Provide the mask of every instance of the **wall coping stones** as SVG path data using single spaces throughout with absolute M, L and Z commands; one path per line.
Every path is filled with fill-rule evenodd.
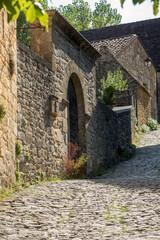
M 117 115 L 122 113 L 129 112 L 131 111 L 132 105 L 128 106 L 116 107 L 114 107 L 112 109 L 116 114 Z

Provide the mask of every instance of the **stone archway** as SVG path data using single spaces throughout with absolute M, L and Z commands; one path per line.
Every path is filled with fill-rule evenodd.
M 66 102 L 65 99 L 67 100 L 68 98 L 68 89 L 70 80 L 71 78 L 72 82 L 76 96 L 77 103 L 78 121 L 78 143 L 80 146 L 83 152 L 86 152 L 87 148 L 86 143 L 86 127 L 85 116 L 88 115 L 88 105 L 86 88 L 85 83 L 85 79 L 82 71 L 77 65 L 74 61 L 70 61 L 67 65 L 65 69 L 64 76 L 63 89 L 63 93 L 62 97 L 64 100 Z M 67 124 L 65 124 L 66 128 L 65 129 L 66 134 L 70 133 L 69 124 L 69 104 L 65 103 L 67 104 L 66 107 L 67 105 L 65 112 L 65 119 Z M 68 138 L 68 143 L 70 140 L 68 136 Z
M 77 143 L 80 147 L 82 152 L 86 152 L 86 138 L 85 119 L 85 109 L 83 92 L 81 84 L 77 74 L 73 73 L 72 73 L 69 79 L 68 86 L 68 99 L 69 103 L 68 110 L 68 141 L 73 143 Z

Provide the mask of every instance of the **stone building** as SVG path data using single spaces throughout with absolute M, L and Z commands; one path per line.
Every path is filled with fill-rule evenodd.
M 108 69 L 113 71 L 119 68 L 123 69 L 123 75 L 128 80 L 128 84 L 130 91 L 132 88 L 133 101 L 134 99 L 135 114 L 138 121 L 138 126 L 145 124 L 147 120 L 150 116 L 155 119 L 157 119 L 157 107 L 156 84 L 156 71 L 154 65 L 148 66 L 145 65 L 144 60 L 149 57 L 141 42 L 135 34 L 131 34 L 133 35 L 129 35 L 121 37 L 92 42 L 93 46 L 102 53 L 103 57 L 99 58 L 97 61 L 97 81 L 99 82 L 103 76 L 107 77 Z M 112 54 L 115 57 L 111 57 Z M 128 105 L 127 101 L 125 105 Z M 110 54 L 110 59 L 108 58 Z M 106 48 L 106 51 L 103 50 Z
M 127 69 L 122 55 L 115 55 L 109 50 L 108 46 L 102 46 L 96 49 L 85 37 L 78 32 L 55 10 L 48 11 L 49 17 L 49 32 L 45 31 L 44 27 L 40 25 L 38 21 L 35 21 L 31 31 L 31 50 L 20 43 L 16 44 L 15 23 L 7 24 L 6 13 L 1 10 L 0 21 L 0 64 L 1 68 L 0 89 L 0 101 L 4 101 L 8 108 L 7 116 L 3 123 L 0 123 L 0 186 L 7 186 L 15 181 L 16 161 L 15 151 L 16 139 L 21 140 L 24 148 L 20 159 L 20 169 L 21 173 L 25 178 L 34 179 L 37 175 L 39 171 L 45 172 L 47 176 L 56 175 L 60 174 L 64 169 L 68 142 L 78 143 L 83 151 L 89 156 L 87 167 L 88 172 L 92 171 L 101 165 L 106 166 L 115 162 L 118 155 L 118 150 L 121 145 L 125 143 L 131 144 L 131 129 L 133 124 L 131 110 L 133 106 L 110 108 L 104 105 L 97 97 L 98 87 L 98 80 L 104 73 L 104 69 L 101 65 L 105 60 L 107 68 L 112 70 L 120 66 L 132 89 L 132 98 L 128 102 L 129 106 L 132 103 L 136 110 L 137 98 L 141 103 L 141 108 L 139 112 L 148 113 L 142 119 L 150 115 L 150 101 L 153 89 L 150 88 L 150 82 L 148 82 L 148 86 L 143 84 L 143 81 L 138 81 L 133 73 Z M 129 42 L 130 54 L 132 54 L 132 44 L 138 44 L 138 48 L 144 53 L 144 49 L 138 39 L 134 37 L 133 42 Z M 29 152 L 30 160 L 26 157 Z M 99 71 L 96 70 L 98 65 Z
M 18 46 L 18 104 L 19 108 L 18 113 L 18 137 L 23 143 L 24 147 L 24 151 L 20 161 L 20 171 L 26 175 L 31 177 L 36 175 L 39 170 L 44 172 L 48 175 L 55 175 L 63 171 L 68 142 L 78 143 L 82 150 L 90 156 L 87 167 L 89 172 L 95 169 L 101 164 L 106 165 L 114 162 L 118 152 L 118 148 L 124 141 L 131 144 L 130 107 L 121 110 L 117 109 L 113 111 L 99 102 L 96 96 L 96 80 L 95 61 L 100 57 L 100 53 L 79 33 L 57 12 L 53 10 L 49 12 L 49 31 L 47 32 L 39 25 L 38 21 L 34 23 L 34 27 L 31 31 L 31 50 L 19 43 Z M 26 161 L 25 155 L 29 151 L 32 161 Z M 24 119 L 29 123 L 24 127 Z
M 16 30 L 15 32 L 16 22 L 8 24 L 7 19 L 7 15 L 5 11 L 1 9 L 0 14 L 0 103 L 3 103 L 7 109 L 7 113 L 4 121 L 0 123 L 0 190 L 2 185 L 8 187 L 11 182 L 15 181 L 16 158 L 15 155 L 15 146 L 17 135 L 17 115 L 16 117 L 17 109 L 17 63 L 16 65 L 17 57 L 17 53 Z
M 160 31 L 159 27 L 160 23 L 160 18 L 156 18 L 158 19 L 154 19 L 124 24 L 85 31 L 81 32 L 81 33 L 88 41 L 93 42 L 109 41 L 111 46 L 114 41 L 122 43 L 120 47 L 120 53 L 115 57 L 126 69 L 129 72 L 137 79 L 143 82 L 146 88 L 149 78 L 154 80 L 150 80 L 152 89 L 150 93 L 152 94 L 152 117 L 156 118 L 155 114 L 156 114 L 156 98 L 157 100 L 157 112 L 158 117 L 157 118 L 160 122 L 160 89 L 159 85 L 160 79 L 160 52 L 159 45 Z M 129 34 L 133 36 L 129 38 L 132 40 L 128 47 L 123 47 L 123 43 L 125 46 L 126 35 L 128 39 Z M 143 64 L 145 61 L 147 56 L 150 56 L 152 63 L 150 67 Z M 155 85 L 155 80 L 154 67 L 156 70 L 156 88 Z M 147 82 L 143 80 L 148 78 Z M 141 66 L 143 72 L 141 74 Z M 144 61 L 140 61 L 141 58 Z M 152 71 L 153 75 L 150 75 Z

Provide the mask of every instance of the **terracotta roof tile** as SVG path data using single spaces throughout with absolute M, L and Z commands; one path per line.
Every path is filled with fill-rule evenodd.
M 105 40 L 103 39 L 117 38 L 131 34 L 136 34 L 141 40 L 143 44 L 153 61 L 155 65 L 157 70 L 160 71 L 160 18 L 156 18 L 156 19 L 147 20 L 143 21 L 117 25 L 113 26 L 96 29 L 81 32 L 81 33 L 85 38 L 91 42 Z
M 91 42 L 94 47 L 99 51 L 101 46 L 107 46 L 111 53 L 115 56 L 131 43 L 136 37 L 137 39 L 137 35 L 135 34 L 130 34 L 132 35 L 122 36 L 123 37 L 109 39 L 97 41 Z

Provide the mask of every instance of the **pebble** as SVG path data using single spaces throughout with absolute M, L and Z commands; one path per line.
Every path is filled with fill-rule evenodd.
M 31 186 L 17 193 L 14 198 L 6 199 L 0 203 L 0 240 L 71 240 L 160 240 L 160 128 L 157 131 L 151 132 L 141 137 L 140 146 L 138 147 L 136 156 L 130 160 L 119 164 L 108 170 L 105 175 L 95 179 L 64 181 L 53 182 Z

